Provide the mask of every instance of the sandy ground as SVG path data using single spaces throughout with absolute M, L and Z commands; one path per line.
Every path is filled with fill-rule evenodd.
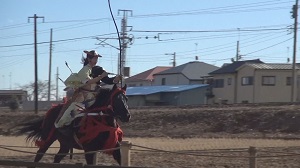
M 168 108 L 164 107 L 131 109 L 132 119 L 129 123 L 119 123 L 124 132 L 124 140 L 129 140 L 133 145 L 131 152 L 131 166 L 139 166 L 177 168 L 187 167 L 204 168 L 249 168 L 248 147 L 253 146 L 257 148 L 258 152 L 257 164 L 259 168 L 300 168 L 300 105 L 273 105 L 248 105 L 185 107 L 179 107 Z M 37 149 L 31 144 L 26 144 L 24 135 L 17 137 L 13 136 L 16 124 L 28 121 L 32 119 L 41 117 L 45 114 L 41 111 L 38 115 L 28 112 L 11 113 L 7 112 L 4 113 L 0 111 L 0 145 L 9 146 L 17 146 L 15 147 L 7 147 L 16 151 L 5 149 L 1 146 L 0 155 L 1 159 L 33 161 L 34 157 L 34 153 Z M 98 164 L 107 165 L 117 165 L 111 156 L 99 153 L 98 158 Z M 75 155 L 72 160 L 65 158 L 61 163 L 85 163 L 84 157 L 81 155 Z M 53 155 L 47 155 L 41 160 L 50 164 L 53 160 Z M 48 154 L 54 154 L 58 151 L 57 144 L 53 144 L 53 148 L 49 149 Z M 75 153 L 82 153 L 82 151 L 75 151 Z M 33 153 L 23 153 L 24 151 Z M 137 147 L 141 146 L 145 148 Z
M 161 167 L 218 167 L 216 168 L 223 167 L 248 167 L 248 157 L 249 155 L 247 151 L 249 146 L 253 146 L 257 147 L 259 157 L 260 156 L 285 155 L 293 153 L 296 156 L 267 158 L 258 158 L 258 167 L 272 167 L 276 168 L 287 167 L 300 167 L 300 140 L 248 139 L 240 139 L 236 138 L 232 139 L 224 138 L 195 138 L 181 139 L 159 138 L 125 138 L 124 140 L 130 141 L 133 144 L 131 152 L 131 166 L 138 166 Z M 14 136 L 1 136 L 1 147 L 7 147 L 5 148 L 0 148 L 0 157 L 3 159 L 32 161 L 34 157 L 34 153 L 37 149 L 33 144 L 24 142 L 25 136 L 16 137 Z M 71 161 L 67 156 L 61 163 L 84 163 L 83 151 L 73 150 L 76 154 Z M 111 156 L 99 153 L 98 156 L 98 164 L 107 165 L 116 165 L 116 163 Z M 56 143 L 47 151 L 47 155 L 43 158 L 41 162 L 52 162 L 53 156 L 58 150 L 58 143 Z

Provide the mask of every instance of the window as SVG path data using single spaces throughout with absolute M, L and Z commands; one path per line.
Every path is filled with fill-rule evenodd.
M 162 78 L 161 85 L 166 85 L 166 78 Z
M 276 80 L 275 76 L 262 76 L 262 85 L 269 86 L 275 86 L 275 82 Z
M 253 85 L 253 77 L 251 76 L 247 76 L 249 77 L 242 77 L 242 83 L 243 87 L 245 85 Z
M 291 86 L 292 82 L 292 77 L 286 77 L 286 84 L 287 86 Z
M 232 84 L 232 78 L 228 78 L 227 80 L 227 84 L 230 85 Z
M 214 82 L 214 88 L 223 88 L 224 86 L 224 79 L 215 79 Z

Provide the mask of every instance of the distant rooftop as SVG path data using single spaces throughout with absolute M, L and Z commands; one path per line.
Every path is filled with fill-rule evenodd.
M 218 69 L 219 67 L 209 64 L 202 62 L 197 61 L 193 61 L 174 67 L 173 67 L 167 70 L 160 72 L 154 75 L 158 75 L 177 74 L 181 74 L 185 75 L 188 79 L 192 80 L 196 79 L 194 80 L 200 79 L 200 78 L 205 76 L 209 76 L 209 73 Z
M 282 64 L 276 63 L 248 63 L 245 65 L 252 67 L 256 69 L 268 69 L 277 70 L 275 69 L 280 70 L 291 70 L 293 68 L 292 65 L 293 64 L 281 63 Z M 299 68 L 296 64 L 296 69 L 300 69 Z
M 130 77 L 124 80 L 127 82 L 142 81 L 142 80 L 149 81 L 153 80 L 153 74 L 159 73 L 159 72 L 167 70 L 171 68 L 172 67 L 158 66 L 156 67 L 143 72 Z
M 259 60 L 260 59 L 256 59 L 254 60 L 238 61 L 234 62 L 230 64 L 226 64 L 220 68 L 216 70 L 209 73 L 209 74 L 213 75 L 214 74 L 222 74 L 235 73 L 237 68 L 238 68 L 246 63 L 265 63 Z
M 5 95 L 11 94 L 12 95 L 16 95 L 17 94 L 18 95 L 27 94 L 27 91 L 23 90 L 0 90 L 0 94 Z

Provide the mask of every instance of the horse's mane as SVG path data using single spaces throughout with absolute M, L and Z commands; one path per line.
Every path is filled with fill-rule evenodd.
M 101 88 L 97 91 L 96 96 L 96 98 L 94 104 L 89 107 L 88 109 L 91 109 L 105 105 L 105 104 L 110 97 L 110 93 L 111 89 L 107 88 Z

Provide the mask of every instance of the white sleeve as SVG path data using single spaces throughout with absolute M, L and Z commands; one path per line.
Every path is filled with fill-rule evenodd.
M 78 72 L 78 76 L 81 82 L 84 84 L 92 78 L 90 76 L 91 72 L 91 71 L 89 67 L 85 66 Z

